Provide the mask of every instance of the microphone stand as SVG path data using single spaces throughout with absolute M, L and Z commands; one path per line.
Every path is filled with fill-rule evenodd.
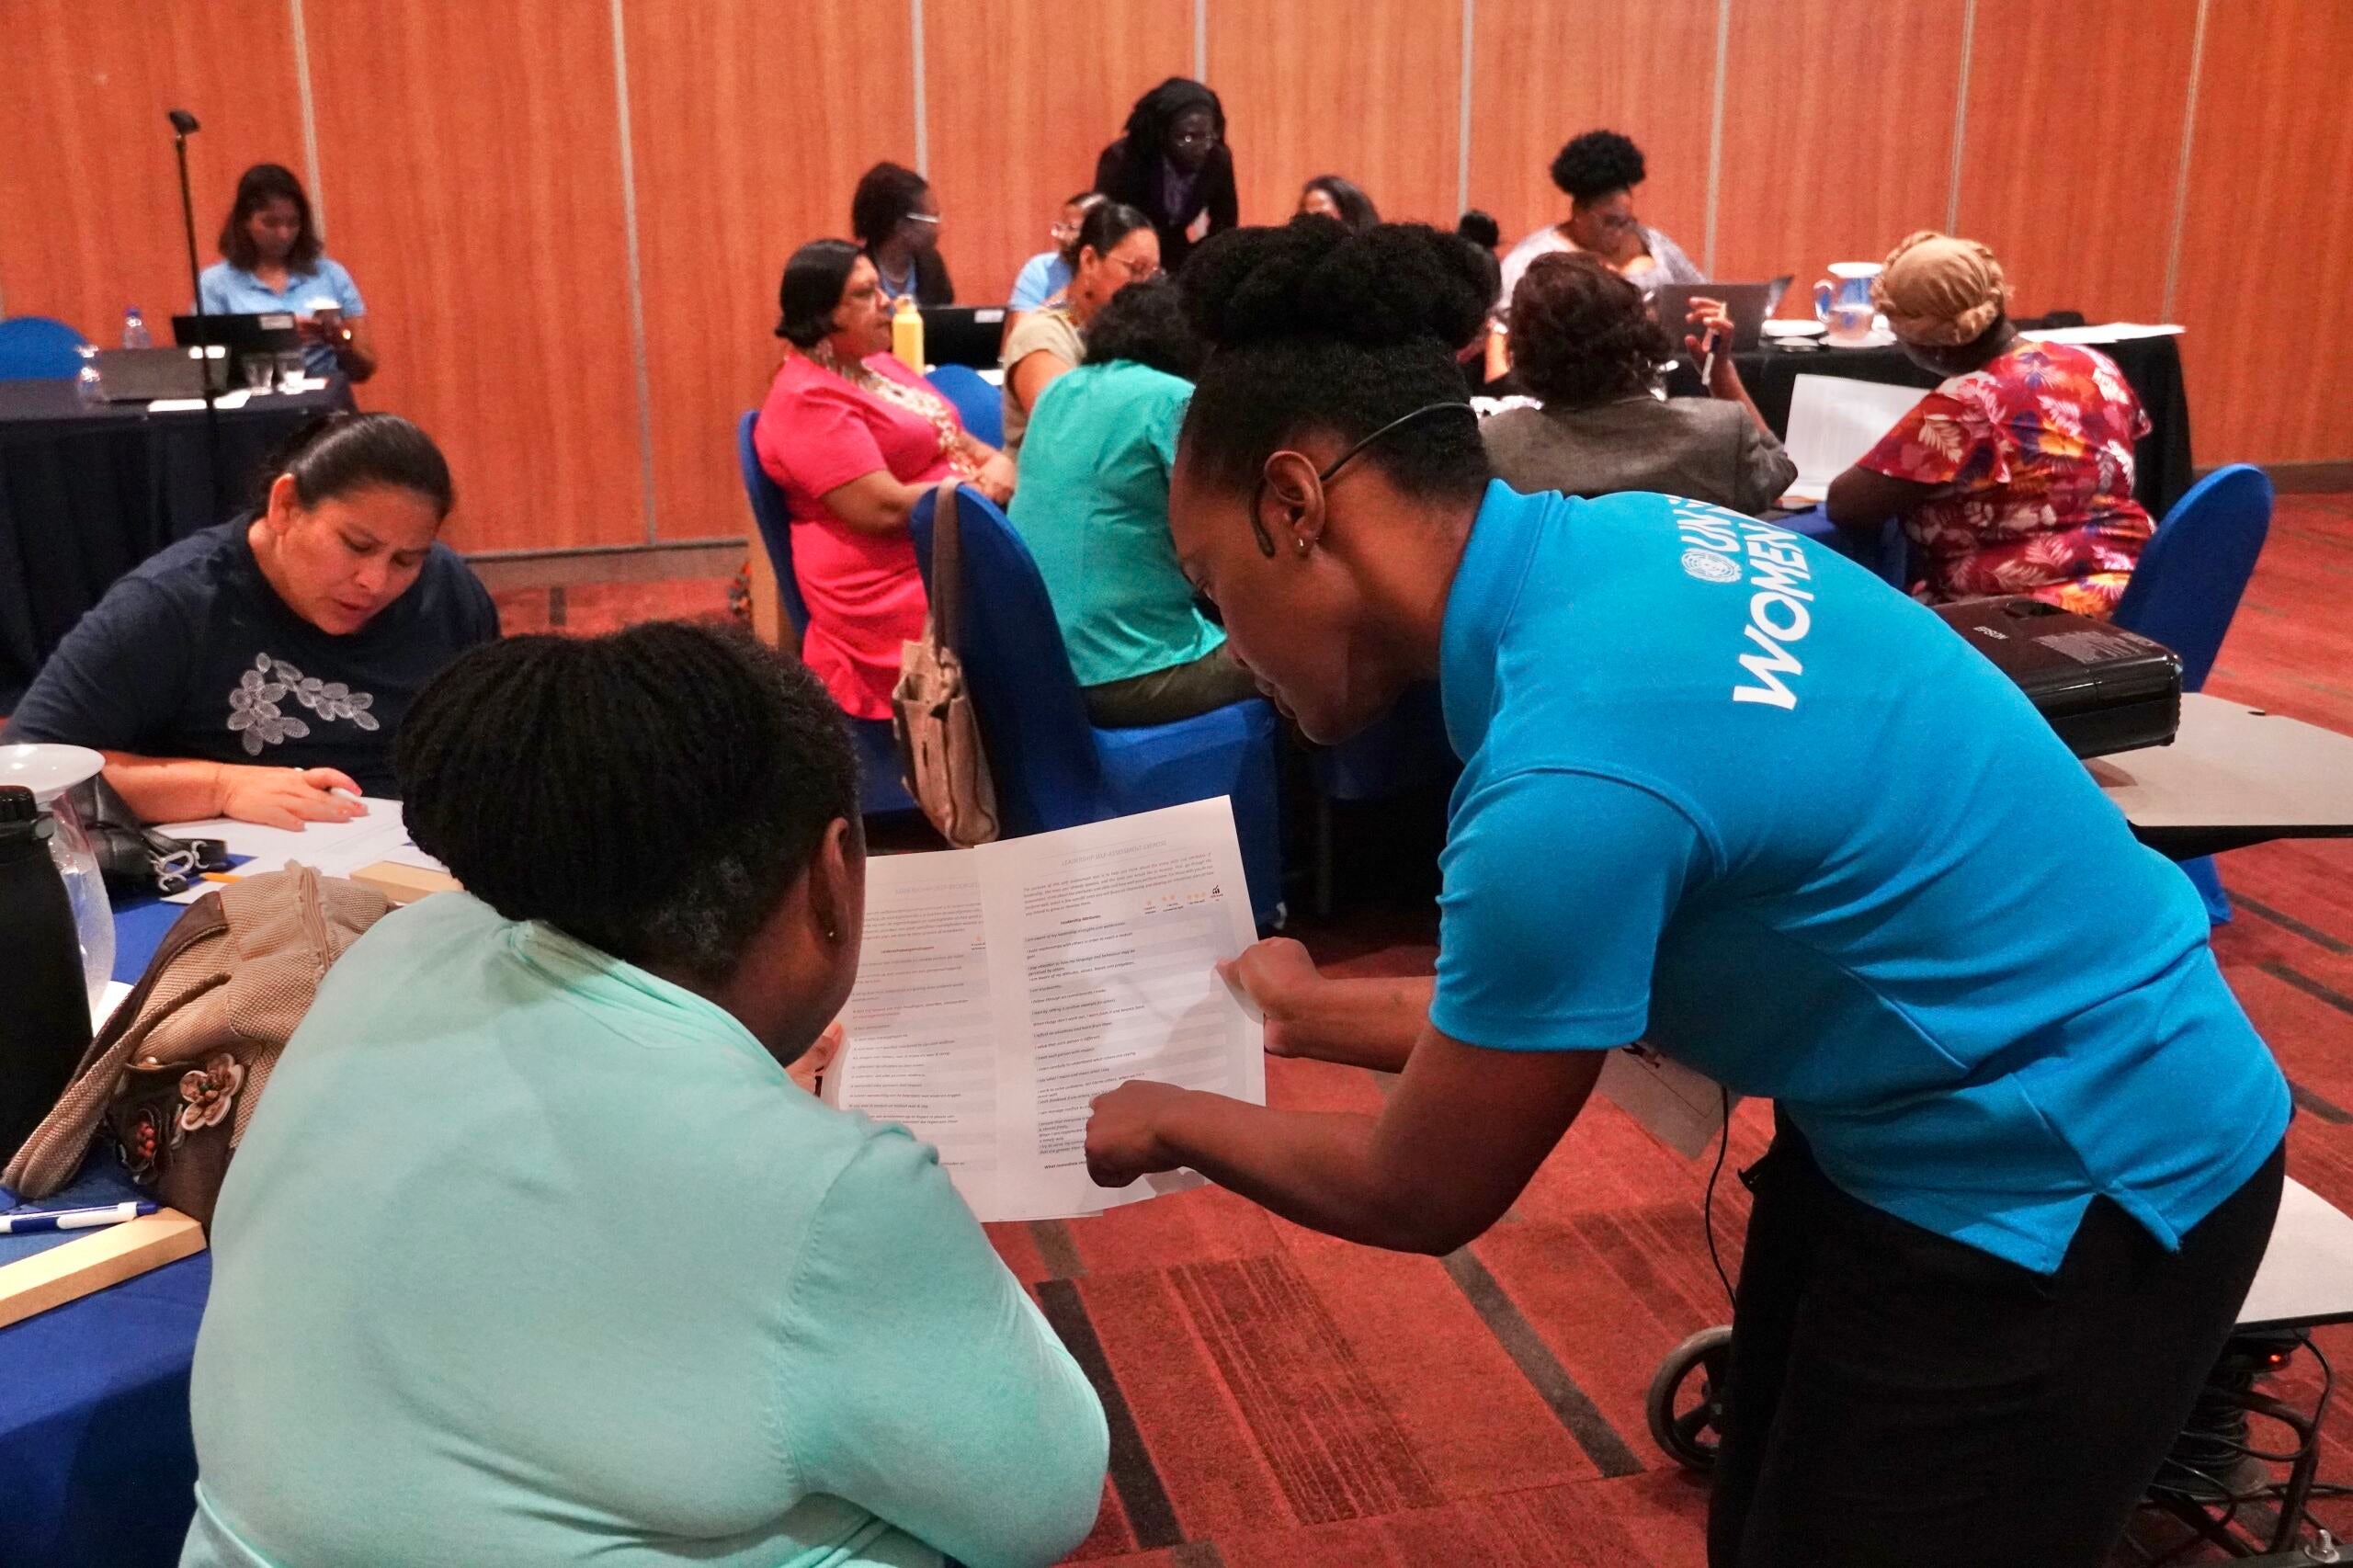
M 223 489 L 211 343 L 200 280 L 188 162 L 188 136 L 201 128 L 195 117 L 184 109 L 170 109 L 166 115 L 173 127 L 182 203 L 187 258 L 198 325 L 199 378 L 205 401 L 209 491 L 203 528 L 220 521 Z M 224 381 L 229 362 L 224 351 L 221 363 Z

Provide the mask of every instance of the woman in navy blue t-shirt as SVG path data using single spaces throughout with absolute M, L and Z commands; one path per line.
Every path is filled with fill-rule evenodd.
M 256 511 L 178 541 L 119 580 L 58 645 L 8 723 L 7 740 L 79 744 L 106 754 L 108 780 L 146 822 L 225 817 L 286 828 L 362 814 L 354 796 L 394 793 L 392 754 L 398 725 L 415 694 L 460 652 L 497 636 L 496 612 L 480 581 L 438 537 L 455 495 L 444 457 L 424 431 L 394 415 L 335 415 L 298 437 Z

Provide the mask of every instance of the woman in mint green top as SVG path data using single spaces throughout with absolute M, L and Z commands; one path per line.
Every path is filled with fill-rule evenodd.
M 1048 1563 L 1079 1542 L 1096 1517 L 1107 1458 L 1104 1415 L 1086 1379 L 1001 1262 L 926 1144 L 817 1100 L 789 1074 L 847 998 L 859 953 L 863 870 L 853 757 L 826 693 L 801 668 L 718 629 L 658 623 L 595 641 L 513 638 L 458 661 L 412 707 L 397 752 L 410 832 L 470 887 L 388 915 L 338 962 L 269 1081 L 222 1191 L 212 1234 L 214 1273 L 190 1393 L 201 1480 L 184 1564 L 452 1562 L 817 1566 Z
M 1029 421 L 1009 518 L 1038 562 L 1091 718 L 1100 726 L 1123 727 L 1174 722 L 1257 694 L 1254 681 L 1223 653 L 1224 632 L 1199 611 L 1169 540 L 1168 492 L 1177 437 L 1205 347 L 1185 322 L 1174 285 L 1157 281 L 1130 285 L 1106 304 L 1091 324 L 1086 363 L 1054 380 L 1040 395 Z

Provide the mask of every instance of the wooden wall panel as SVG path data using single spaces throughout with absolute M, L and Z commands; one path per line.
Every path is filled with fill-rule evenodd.
M 1631 136 L 1644 152 L 1649 177 L 1635 198 L 1643 221 L 1665 231 L 1703 266 L 1717 17 L 1716 0 L 1594 0 L 1573 7 L 1552 0 L 1478 0 L 1473 14 L 1473 81 L 1469 203 L 1496 216 L 1506 245 L 1566 214 L 1567 200 L 1550 181 L 1549 166 L 1565 141 L 1586 130 L 1612 129 Z
M 467 551 L 641 543 L 644 538 L 639 416 L 629 303 L 612 36 L 608 8 L 570 0 L 505 0 L 497 6 L 417 3 L 414 0 L 311 0 L 306 9 L 321 167 L 338 255 L 366 294 L 383 369 L 363 401 L 415 417 L 447 450 L 460 496 L 449 537 Z
M 943 210 L 942 250 L 964 304 L 1002 303 L 1023 260 L 1048 246 L 1048 231 L 1064 197 L 1090 186 L 1097 155 L 1118 135 L 1133 101 L 1167 76 L 1191 74 L 1193 7 L 1189 0 L 1102 0 L 1081 13 L 1047 0 L 947 0 L 924 6 L 929 173 Z
M 2353 261 L 2353 119 L 2344 112 L 2345 83 L 2353 57 L 2353 7 L 2339 0 L 2213 0 L 2206 42 L 2174 314 L 2189 329 L 2184 346 L 2199 462 L 2353 459 L 2353 402 L 2342 390 L 2353 380 L 2353 335 L 2342 310 Z
M 1461 55 L 1461 9 L 1440 0 L 1208 0 L 1208 81 L 1223 101 L 1236 153 L 1242 222 L 1283 222 L 1293 213 L 1302 183 L 1320 173 L 1340 174 L 1365 188 L 1385 219 L 1426 221 L 1450 228 L 1457 215 Z
M 185 107 L 203 124 L 188 144 L 200 267 L 218 258 L 214 243 L 244 167 L 274 161 L 304 174 L 296 66 L 285 0 L 6 0 L 0 6 L 0 55 L 6 58 L 6 88 L 0 94 L 0 301 L 9 314 L 44 314 L 65 320 L 105 347 L 117 345 L 125 305 L 140 304 L 160 343 L 169 343 L 169 316 L 191 307 L 176 168 L 165 109 Z
M 734 421 L 762 400 L 782 350 L 774 332 L 778 282 L 790 251 L 813 237 L 847 237 L 849 203 L 858 176 L 878 160 L 915 161 L 909 8 L 861 0 L 629 0 L 624 9 L 658 530 L 664 540 L 746 535 L 753 531 L 733 458 Z M 812 91 L 778 62 L 796 55 L 826 62 L 823 91 Z
M 1878 260 L 1910 231 L 1943 225 L 1947 214 L 1964 11 L 1963 0 L 1733 0 L 1725 97 L 1724 151 L 1719 199 L 1716 276 L 1733 279 L 1795 274 L 1782 315 L 1811 313 L 1811 285 L 1833 260 Z M 1980 55 L 1989 72 L 2002 69 L 2005 50 Z
M 1978 0 L 1958 208 L 1958 231 L 1990 245 L 2004 263 L 2021 315 L 2066 307 L 2097 319 L 2156 321 L 2164 310 L 2165 277 L 2199 0 L 2077 0 L 2057 7 L 2036 0 Z

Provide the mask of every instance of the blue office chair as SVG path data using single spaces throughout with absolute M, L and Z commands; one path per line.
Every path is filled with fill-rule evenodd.
M 1044 584 L 1031 555 L 1001 511 L 968 485 L 960 492 L 962 595 L 958 645 L 1007 835 L 1028 835 L 1222 795 L 1230 797 L 1256 918 L 1264 926 L 1279 919 L 1282 881 L 1276 761 L 1277 718 L 1270 704 L 1253 698 L 1175 724 L 1125 729 L 1098 729 L 1089 721 Z M 933 494 L 925 494 L 911 519 L 915 552 L 929 588 L 933 571 Z
M 0 380 L 52 379 L 71 380 L 78 374 L 82 363 L 80 350 L 88 346 L 88 340 L 67 324 L 47 317 L 27 315 L 0 320 Z
M 2150 540 L 2115 610 L 2114 624 L 2163 643 L 2181 657 L 2185 691 L 2203 688 L 2266 540 L 2274 502 L 2274 487 L 2263 471 L 2249 464 L 2234 464 L 2215 471 L 2191 487 L 2174 506 Z M 2231 906 L 2211 857 L 2183 863 L 2215 924 L 2232 920 Z
M 940 365 L 926 372 L 926 380 L 954 405 L 966 430 L 974 437 L 994 448 L 1003 448 L 1005 438 L 1001 389 L 989 383 L 972 367 L 961 365 Z
M 754 437 L 759 411 L 747 411 L 739 421 L 737 446 L 740 471 L 749 505 L 777 579 L 779 598 L 796 640 L 805 633 L 810 615 L 794 574 L 790 517 L 783 495 L 760 464 Z M 860 806 L 863 815 L 873 816 L 915 811 L 915 804 L 904 787 L 892 727 L 888 720 L 848 720 L 860 767 Z

